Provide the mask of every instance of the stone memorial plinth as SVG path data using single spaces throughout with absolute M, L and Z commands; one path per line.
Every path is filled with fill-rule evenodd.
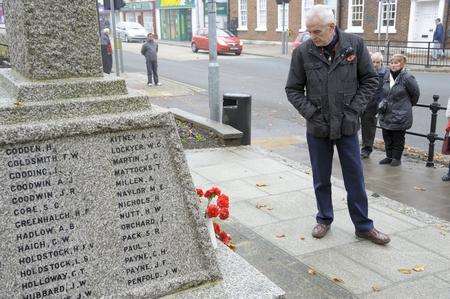
M 129 94 L 124 80 L 102 75 L 96 6 L 96 0 L 80 0 L 73 3 L 55 0 L 5 0 L 6 20 L 11 52 L 12 69 L 0 70 L 0 298 L 154 298 L 163 296 L 220 298 L 224 294 L 228 297 L 281 297 L 284 292 L 228 249 L 214 250 L 198 203 L 173 116 L 170 112 L 151 105 L 148 97 L 138 94 Z
M 191 180 L 171 115 L 155 111 L 60 121 L 6 127 L 0 133 L 0 192 L 2 199 L 0 203 L 0 294 L 9 298 L 19 294 L 25 298 L 39 298 L 47 294 L 75 298 L 89 294 L 94 297 L 109 296 L 156 296 L 221 278 L 213 250 L 194 197 Z
M 31 79 L 56 79 L 65 78 L 102 76 L 102 65 L 99 59 L 100 47 L 98 37 L 98 16 L 96 8 L 96 1 L 90 0 L 64 1 L 55 0 L 9 0 L 4 2 L 5 15 L 7 22 L 8 35 L 14 41 L 9 43 L 11 63 L 18 72 Z

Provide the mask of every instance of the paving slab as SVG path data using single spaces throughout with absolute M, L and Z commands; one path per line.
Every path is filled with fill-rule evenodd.
M 388 216 L 401 220 L 401 221 L 409 223 L 417 227 L 424 227 L 428 225 L 427 223 L 423 221 L 419 221 L 418 219 L 414 218 L 411 217 L 387 207 L 383 206 L 377 204 L 369 203 L 369 207 L 373 210 L 376 210 Z
M 346 245 L 336 248 L 338 252 L 374 271 L 395 282 L 404 281 L 423 276 L 429 275 L 433 273 L 450 269 L 450 260 L 447 259 L 413 243 L 401 238 L 397 236 L 392 236 L 391 242 L 386 246 L 376 246 L 368 241 L 364 241 Z M 420 272 L 412 271 L 412 274 L 403 274 L 398 269 L 411 269 L 418 265 L 423 265 L 426 271 Z
M 355 294 L 360 294 L 368 292 L 372 290 L 373 285 L 377 285 L 381 287 L 388 287 L 392 282 L 374 271 L 371 270 L 349 258 L 332 249 L 328 249 L 323 251 L 305 255 L 297 258 L 314 269 L 332 279 L 334 278 L 342 280 L 341 285 Z
M 260 159 L 267 158 L 267 156 L 265 153 L 261 153 L 254 149 L 256 148 L 249 146 L 242 146 L 238 147 L 228 148 L 229 151 L 236 154 L 242 158 L 247 159 Z
M 399 299 L 422 298 L 445 299 L 450 298 L 450 284 L 442 280 L 436 278 L 432 276 L 428 276 L 417 280 L 408 281 L 399 285 L 396 285 L 384 290 L 383 289 L 379 292 L 373 292 L 361 297 L 364 298 L 394 298 Z
M 255 206 L 250 203 L 246 201 L 239 202 L 230 204 L 230 212 L 232 219 L 246 226 L 251 228 L 266 225 L 280 221 L 278 219 L 264 211 L 256 208 Z
M 232 205 L 237 202 L 244 200 L 263 197 L 268 196 L 268 194 L 257 187 L 248 183 L 241 179 L 229 181 L 224 182 L 220 182 L 220 188 L 225 194 L 229 196 Z
M 290 172 L 286 171 L 287 172 L 282 172 L 270 174 L 247 177 L 243 180 L 253 185 L 260 185 L 259 189 L 271 194 L 276 194 L 299 190 L 305 189 L 311 187 L 310 183 L 301 178 L 294 175 Z
M 285 193 L 267 196 L 260 198 L 255 198 L 249 201 L 253 206 L 260 205 L 262 210 L 280 220 L 287 220 L 307 216 L 314 216 L 317 212 L 316 199 L 307 194 L 302 191 L 294 191 Z
M 450 270 L 448 271 L 446 271 L 442 273 L 435 274 L 435 276 L 445 281 L 450 283 Z
M 292 168 L 284 164 L 269 158 L 259 158 L 257 159 L 243 159 L 236 161 L 238 163 L 252 170 L 257 173 L 262 174 L 268 174 L 287 171 L 290 171 Z
M 240 157 L 230 151 L 216 149 L 206 151 L 202 150 L 198 150 L 189 151 L 185 152 L 186 159 L 190 167 L 195 169 L 196 168 L 226 163 L 233 163 L 240 159 Z
M 378 211 L 374 209 L 369 208 L 369 217 L 374 221 L 375 227 L 387 234 L 391 234 L 399 232 L 411 230 L 417 228 L 417 227 L 409 223 L 399 220 L 384 213 Z M 334 226 L 337 226 L 341 229 L 351 234 L 353 234 L 355 230 L 354 225 L 351 220 L 348 210 L 342 210 L 340 211 L 335 211 L 335 217 L 333 223 Z
M 407 232 L 401 233 L 400 236 L 410 241 L 437 253 L 450 259 L 450 227 L 442 225 L 433 225 L 431 226 L 425 227 L 418 230 Z
M 315 217 L 311 216 L 280 222 L 259 227 L 254 228 L 254 231 L 267 240 L 276 246 L 286 251 L 294 256 L 297 256 L 316 251 L 339 246 L 357 241 L 355 237 L 334 226 L 325 237 L 319 240 L 312 237 L 311 234 L 311 230 L 316 222 Z
M 239 179 L 242 178 L 254 177 L 259 174 L 251 170 L 236 163 L 223 163 L 221 164 L 217 164 L 209 166 L 194 168 L 194 172 L 198 174 L 215 183 Z
M 196 173 L 192 171 L 191 170 L 191 175 L 193 180 L 194 186 L 197 188 L 208 188 L 206 187 L 212 184 L 210 181 Z

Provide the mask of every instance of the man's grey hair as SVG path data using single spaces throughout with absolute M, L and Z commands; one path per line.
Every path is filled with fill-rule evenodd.
M 373 52 L 375 53 L 371 53 L 371 56 L 372 60 L 377 59 L 381 61 L 382 63 L 383 61 L 383 55 L 379 52 Z
M 324 25 L 331 24 L 336 24 L 336 20 L 335 15 L 332 9 L 325 5 L 314 5 L 306 14 L 306 22 L 316 18 L 322 19 L 321 20 Z

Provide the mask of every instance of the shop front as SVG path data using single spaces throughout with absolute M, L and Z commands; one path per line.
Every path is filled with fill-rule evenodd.
M 133 2 L 127 3 L 121 10 L 121 20 L 123 21 L 140 23 L 149 32 L 156 32 L 156 20 L 154 16 L 154 1 L 143 1 L 139 2 Z
M 187 41 L 192 38 L 193 16 L 195 5 L 195 0 L 158 0 L 160 19 L 160 30 L 161 34 L 160 38 L 164 40 Z

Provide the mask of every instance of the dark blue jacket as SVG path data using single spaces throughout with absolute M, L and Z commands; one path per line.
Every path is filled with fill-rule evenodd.
M 440 23 L 436 25 L 436 28 L 433 35 L 433 41 L 437 41 L 441 43 L 443 43 L 444 39 L 444 29 L 442 23 Z
M 366 108 L 365 113 L 371 113 L 375 114 L 377 113 L 378 105 L 381 101 L 383 97 L 383 91 L 384 79 L 385 75 L 388 70 L 386 68 L 382 67 L 378 72 L 378 78 L 379 82 L 378 87 L 370 102 L 367 104 Z

